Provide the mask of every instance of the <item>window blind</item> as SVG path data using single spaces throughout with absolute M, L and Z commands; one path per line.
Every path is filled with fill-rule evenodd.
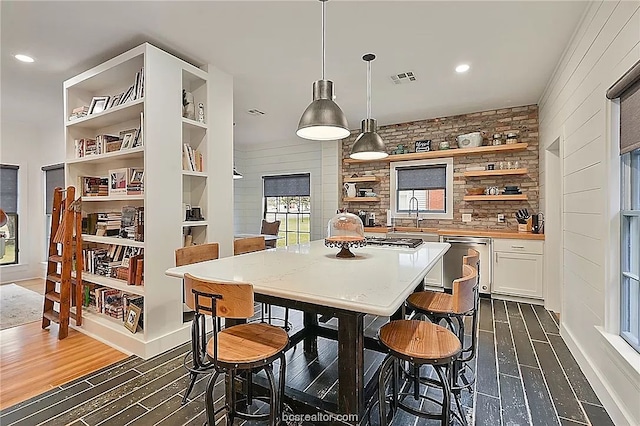
M 64 164 L 58 164 L 54 165 L 42 167 L 42 169 L 45 173 L 45 206 L 47 215 L 52 213 L 53 196 L 54 188 L 59 187 L 64 188 L 65 181 L 64 170 Z
M 291 196 L 310 196 L 310 174 L 294 174 L 290 175 L 270 176 L 263 176 L 263 191 L 264 197 Z
M 438 165 L 436 166 L 422 166 L 402 168 L 397 168 L 397 190 L 421 190 L 442 189 L 446 189 L 446 165 Z
M 640 60 L 632 68 L 615 83 L 607 92 L 607 98 L 612 99 L 620 98 L 620 154 L 623 155 L 636 149 L 640 148 Z
M 14 165 L 6 165 L 2 164 L 0 167 L 0 208 L 4 210 L 7 213 L 17 214 L 18 206 L 18 173 L 19 167 Z

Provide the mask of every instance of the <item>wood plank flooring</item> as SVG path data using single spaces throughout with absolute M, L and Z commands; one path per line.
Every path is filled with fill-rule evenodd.
M 476 425 L 583 425 L 606 426 L 613 424 L 559 335 L 557 323 L 550 313 L 537 306 L 500 301 L 482 300 L 481 307 L 476 392 L 463 392 L 462 399 Z M 202 425 L 205 419 L 204 404 L 205 376 L 199 380 L 186 405 L 179 404 L 189 377 L 181 364 L 190 345 L 186 344 L 146 361 L 133 356 L 0 412 L 0 425 L 168 425 Z M 337 397 L 337 346 L 335 342 L 319 338 L 317 355 L 304 354 L 301 343 L 287 353 L 287 387 L 289 395 L 295 389 L 313 394 L 324 400 L 335 401 Z M 373 378 L 383 357 L 380 353 L 365 351 L 366 379 Z M 394 420 L 393 425 L 429 425 L 438 423 L 418 419 L 401 411 Z M 365 317 L 366 335 L 374 336 L 386 318 Z M 292 310 L 291 321 L 296 330 L 300 325 L 302 315 Z M 216 388 L 217 405 L 222 403 L 223 389 L 221 381 Z M 377 416 L 374 412 L 364 424 L 378 425 Z M 281 317 L 281 312 L 274 308 L 274 316 Z M 335 326 L 335 319 L 327 324 Z
M 0 331 L 0 408 L 5 408 L 34 396 L 53 389 L 76 378 L 83 376 L 125 358 L 126 355 L 75 330 L 70 330 L 67 338 L 58 341 L 58 324 L 53 324 L 46 330 L 41 330 L 41 323 L 38 321 Z

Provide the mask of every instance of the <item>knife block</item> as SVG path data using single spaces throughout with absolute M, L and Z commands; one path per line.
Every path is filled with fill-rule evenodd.
M 526 220 L 528 221 L 524 224 L 518 223 L 518 232 L 524 233 L 528 233 L 532 232 L 532 218 L 530 217 Z

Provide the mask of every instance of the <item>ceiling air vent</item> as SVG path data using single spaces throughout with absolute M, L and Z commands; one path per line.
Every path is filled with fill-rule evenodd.
M 394 75 L 390 76 L 390 77 L 394 84 L 401 84 L 414 82 L 416 81 L 416 77 L 413 72 L 404 72 Z
M 256 116 L 261 116 L 266 114 L 266 113 L 260 110 L 256 109 L 250 109 L 246 112 L 248 112 L 248 114 Z

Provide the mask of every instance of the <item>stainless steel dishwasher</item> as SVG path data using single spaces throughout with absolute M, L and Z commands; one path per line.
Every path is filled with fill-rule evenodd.
M 453 280 L 461 277 L 462 271 L 462 262 L 463 256 L 467 254 L 468 249 L 472 248 L 476 250 L 480 253 L 480 293 L 489 294 L 491 290 L 492 270 L 491 263 L 492 259 L 491 255 L 492 251 L 492 239 L 490 238 L 455 236 L 441 236 L 441 241 L 452 244 L 450 248 L 444 255 L 444 288 L 451 289 Z

